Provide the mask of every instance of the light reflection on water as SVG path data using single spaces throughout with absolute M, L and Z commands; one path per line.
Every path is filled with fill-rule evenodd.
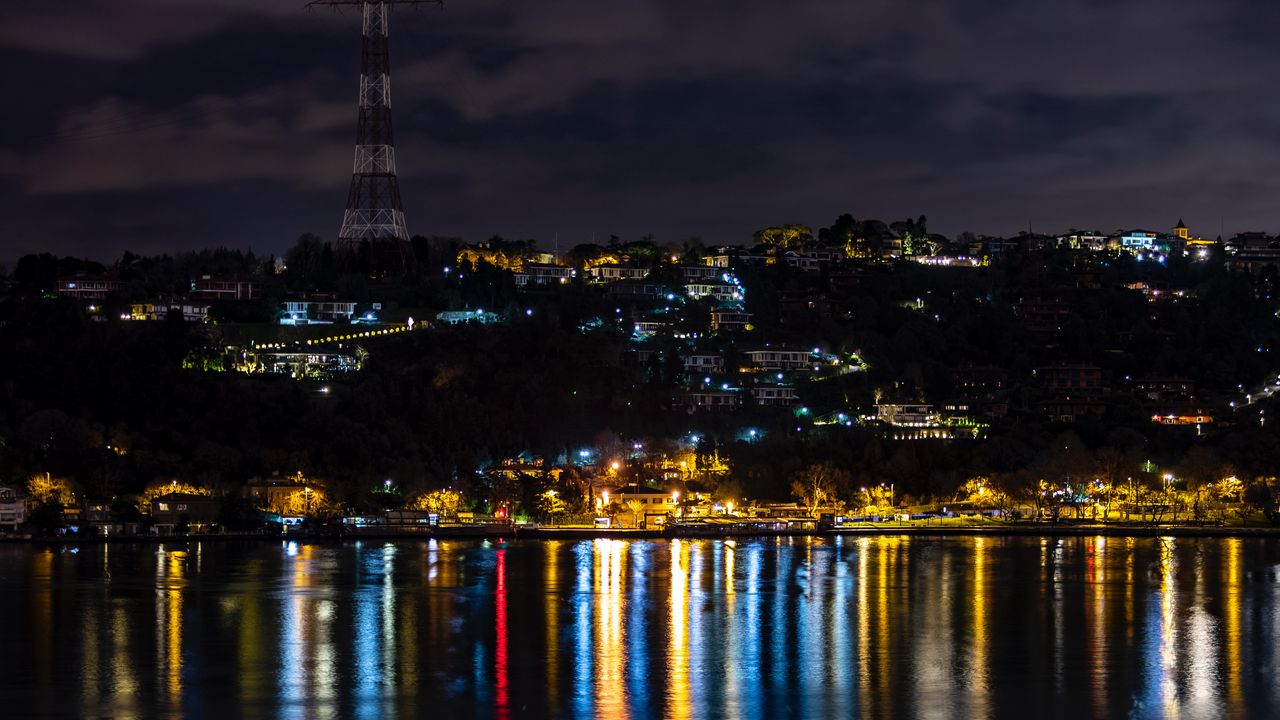
M 859 717 L 1273 717 L 1280 713 L 1280 679 L 1274 671 L 1280 630 L 1280 541 L 1255 539 L 999 538 L 857 537 L 655 541 L 606 540 L 498 543 L 442 540 L 329 544 L 286 542 L 84 546 L 79 552 L 14 545 L 0 547 L 0 612 L 9 621 L 0 637 L 0 677 L 10 700 L 4 716 L 216 717 L 302 718 L 391 716 L 647 718 Z

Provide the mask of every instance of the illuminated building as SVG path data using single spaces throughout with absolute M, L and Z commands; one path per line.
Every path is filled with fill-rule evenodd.
M 754 370 L 801 370 L 810 368 L 816 363 L 815 356 L 811 351 L 779 348 L 765 348 L 746 352 Z
M 206 531 L 216 522 L 222 507 L 223 499 L 211 496 L 182 493 L 168 493 L 154 499 L 151 504 L 151 516 L 154 522 L 154 527 L 159 534 L 169 534 L 175 531 L 180 524 L 187 523 L 190 532 Z
M 1177 413 L 1157 414 L 1152 417 L 1153 422 L 1165 425 L 1195 425 L 1197 426 L 1214 422 L 1213 419 L 1208 413 L 1199 412 L 1193 413 Z
M 587 273 L 592 281 L 601 283 L 622 280 L 641 280 L 647 277 L 651 271 L 647 268 L 617 265 L 598 265 L 588 268 Z
M 741 402 L 737 389 L 722 389 L 720 390 L 696 390 L 690 391 L 685 395 L 684 404 L 691 410 L 708 410 L 715 411 L 736 410 Z
M 711 316 L 710 327 L 713 332 L 729 332 L 750 330 L 752 314 L 741 310 L 725 308 L 712 311 Z
M 878 403 L 876 407 L 878 420 L 890 425 L 921 428 L 938 426 L 940 422 L 940 417 L 933 405 L 921 403 Z
M 1280 265 L 1280 243 L 1273 237 L 1263 232 L 1248 232 L 1235 234 L 1225 245 L 1228 268 L 1234 271 L 1257 272 L 1268 265 Z
M 304 294 L 281 302 L 279 324 L 287 325 L 330 324 L 337 320 L 351 321 L 356 314 L 357 302 L 340 300 L 334 295 L 316 293 L 318 294 Z M 376 311 L 381 310 L 381 303 L 372 303 L 372 310 Z
M 225 278 L 218 278 L 208 275 L 204 275 L 191 284 L 191 297 L 196 300 L 219 301 L 232 301 L 257 299 L 261 297 L 261 284 L 255 281 L 235 277 Z
M 698 265 L 694 266 L 679 266 L 682 282 L 689 283 L 706 280 L 713 280 L 721 275 L 722 269 L 718 267 L 705 265 Z
M 529 286 L 541 286 L 561 284 L 567 283 L 577 275 L 576 270 L 564 266 L 540 264 L 527 264 L 522 271 L 515 274 L 515 284 L 520 287 Z
M 153 321 L 167 319 L 171 313 L 179 313 L 185 322 L 203 322 L 207 320 L 210 307 L 209 302 L 177 301 L 168 301 L 156 300 L 154 301 L 131 304 L 127 319 L 135 321 Z
M 264 349 L 240 349 L 228 346 L 227 353 L 231 358 L 230 369 L 247 374 L 266 374 L 287 375 L 293 378 L 326 379 L 341 374 L 359 371 L 361 364 L 359 358 L 353 354 L 326 351 L 319 349 L 303 351 Z
M 635 336 L 640 337 L 649 337 L 657 334 L 667 328 L 671 327 L 672 323 L 664 321 L 642 321 L 634 323 L 633 330 Z
M 682 361 L 685 370 L 691 372 L 721 372 L 724 368 L 724 359 L 722 355 L 718 354 L 690 354 L 683 357 Z
M 26 521 L 26 511 L 27 505 L 25 496 L 21 494 L 16 489 L 8 487 L 0 487 L 0 530 L 16 531 L 18 527 Z
M 436 318 L 439 322 L 451 325 L 468 324 L 492 324 L 497 322 L 501 319 L 497 313 L 478 309 L 474 310 L 452 311 L 444 311 L 437 314 Z
M 1174 401 L 1188 399 L 1194 395 L 1195 385 L 1192 381 L 1184 377 L 1176 376 L 1143 376 L 1134 381 L 1134 390 L 1146 399 L 1157 401 Z
M 759 405 L 766 406 L 790 407 L 798 401 L 798 396 L 794 387 L 784 386 L 758 386 L 751 389 L 752 396 Z
M 686 294 L 693 299 L 708 297 L 718 301 L 725 302 L 743 300 L 743 295 L 741 287 L 735 283 L 720 281 L 707 281 L 687 284 L 685 288 Z
M 57 279 L 55 288 L 58 295 L 82 299 L 105 299 L 109 294 L 123 291 L 127 285 L 124 281 L 105 276 L 93 276 L 82 274 L 78 274 L 72 277 Z
M 1073 250 L 1104 251 L 1107 244 L 1107 236 L 1095 230 L 1082 230 L 1072 229 L 1065 234 L 1057 238 L 1059 246 Z

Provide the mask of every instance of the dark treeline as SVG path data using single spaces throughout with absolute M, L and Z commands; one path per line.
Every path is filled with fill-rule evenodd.
M 1121 392 L 1109 399 L 1106 414 L 1069 425 L 1049 423 L 1039 414 L 1036 369 L 1059 361 L 1102 366 L 1114 388 L 1144 374 L 1188 377 L 1215 408 L 1275 374 L 1280 343 L 1273 269 L 1254 276 L 1227 273 L 1220 256 L 1206 262 L 1138 263 L 1123 253 L 1100 258 L 1051 251 L 1014 253 L 987 268 L 957 269 L 876 265 L 834 291 L 829 271 L 806 273 L 781 265 L 739 269 L 756 327 L 748 343 L 709 337 L 705 343 L 732 363 L 745 348 L 765 342 L 860 354 L 868 370 L 798 387 L 811 415 L 868 409 L 881 397 L 938 402 L 956 395 L 954 370 L 964 363 L 1000 367 L 1008 375 L 1008 417 L 993 423 L 987 440 L 894 442 L 871 426 L 800 426 L 791 411 L 747 406 L 732 415 L 690 415 L 676 405 L 678 370 L 674 352 L 646 367 L 629 360 L 628 320 L 638 308 L 578 279 L 554 293 L 518 295 L 510 273 L 485 262 L 456 266 L 458 240 L 414 238 L 415 272 L 401 282 L 381 283 L 342 269 L 330 245 L 307 235 L 279 260 L 225 249 L 150 258 L 127 255 L 110 267 L 48 256 L 24 257 L 14 266 L 0 314 L 0 477 L 10 483 L 43 471 L 70 479 L 90 497 L 123 497 L 172 478 L 232 492 L 248 478 L 300 471 L 325 480 L 337 497 L 356 507 L 377 505 L 373 490 L 390 478 L 404 495 L 452 485 L 482 504 L 494 495 L 483 469 L 518 453 L 571 462 L 578 448 L 699 435 L 701 452 L 718 451 L 732 466 L 731 478 L 748 498 L 788 499 L 791 479 L 807 467 L 828 462 L 847 471 L 842 495 L 868 483 L 892 483 L 906 498 L 947 498 L 972 476 L 990 476 L 1013 492 L 1049 477 L 1132 476 L 1173 469 L 1188 482 L 1209 484 L 1226 474 L 1268 479 L 1280 461 L 1271 400 L 1220 417 L 1203 431 L 1154 425 L 1147 407 Z M 81 304 L 48 293 L 57 277 L 111 270 L 131 284 L 124 298 L 182 291 L 200 274 L 253 276 L 263 282 L 264 298 L 254 308 L 220 309 L 219 318 L 269 321 L 280 298 L 291 292 L 326 291 L 397 307 L 433 310 L 482 306 L 508 315 L 503 325 L 440 330 L 385 340 L 371 349 L 366 369 L 320 393 L 314 383 L 182 370 L 182 359 L 208 337 L 208 328 L 179 322 L 93 322 Z M 616 251 L 661 269 L 670 253 L 689 260 L 706 251 L 695 238 L 664 246 L 648 238 L 574 249 L 585 258 Z M 894 228 L 843 218 L 811 240 L 836 246 L 866 239 L 868 228 L 940 244 L 919 219 Z M 1072 314 L 1050 340 L 1020 324 L 1015 307 L 1037 297 L 1071 304 Z M 1124 286 L 1137 281 L 1188 290 L 1179 302 L 1152 303 Z M 707 336 L 708 304 L 684 304 L 680 330 Z M 786 298 L 819 295 L 831 302 L 827 312 L 792 312 Z M 761 244 L 788 245 L 799 230 L 780 228 L 760 235 Z M 652 342 L 675 349 L 679 342 L 668 333 Z

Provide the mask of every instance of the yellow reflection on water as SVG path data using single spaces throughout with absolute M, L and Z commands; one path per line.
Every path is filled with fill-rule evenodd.
M 186 567 L 189 557 L 185 550 L 168 551 L 162 546 L 157 553 L 157 655 L 160 659 L 156 667 L 161 673 L 159 685 L 171 713 L 178 714 L 181 708 L 182 681 L 183 588 L 186 584 Z
M 988 713 L 989 693 L 988 659 L 989 651 L 987 583 L 986 579 L 988 547 L 987 538 L 979 536 L 974 539 L 972 587 L 973 627 L 973 643 L 971 669 L 969 678 L 970 716 L 983 716 Z
M 868 567 L 871 539 L 865 536 L 858 539 L 857 544 L 858 560 L 857 581 L 857 640 L 859 707 L 863 718 L 872 718 L 871 692 L 872 668 L 870 626 L 872 613 L 868 603 Z
M 1194 567 L 1194 591 L 1190 602 L 1184 599 L 1179 613 L 1184 639 L 1179 657 L 1183 675 L 1180 696 L 1185 699 L 1185 710 L 1190 717 L 1206 717 L 1219 713 L 1221 709 L 1218 686 L 1221 669 L 1219 659 L 1219 636 L 1217 624 L 1206 607 L 1209 597 L 1204 553 L 1198 552 L 1191 557 Z
M 122 605 L 118 605 L 113 609 L 111 628 L 113 690 L 117 698 L 128 698 L 131 702 L 139 690 L 133 657 L 129 643 L 131 636 L 128 610 Z
M 544 658 L 547 673 L 548 709 L 550 715 L 558 715 L 559 665 L 559 621 L 560 617 L 558 602 L 560 596 L 559 581 L 559 563 L 560 541 L 544 541 L 544 554 L 545 581 L 544 596 L 544 622 L 546 633 L 546 651 Z
M 240 700 L 246 707 L 254 707 L 263 694 L 262 687 L 264 676 L 260 670 L 268 643 L 265 642 L 262 616 L 261 581 L 262 573 L 259 561 L 254 561 L 245 576 L 246 580 L 237 626 L 238 683 Z
M 81 677 L 81 692 L 82 704 L 88 708 L 96 704 L 103 693 L 102 681 L 100 673 L 101 663 L 99 644 L 100 631 L 98 617 L 98 606 L 91 604 L 86 604 L 82 620 L 82 635 L 80 673 Z
M 1134 637 L 1135 613 L 1135 587 L 1134 583 L 1135 553 L 1135 539 L 1129 536 L 1125 541 L 1126 560 L 1125 565 L 1125 597 L 1124 608 L 1126 643 L 1132 644 Z
M 1106 537 L 1096 535 L 1086 547 L 1087 577 L 1090 589 L 1090 601 L 1085 609 L 1087 626 L 1091 631 L 1088 635 L 1090 666 L 1090 684 L 1094 713 L 1101 717 L 1107 713 L 1107 703 L 1109 667 L 1106 662 L 1107 650 L 1106 634 L 1108 629 L 1106 595 Z
M 725 709 L 727 718 L 738 718 L 742 716 L 742 693 L 740 673 L 742 660 L 739 647 L 741 639 L 740 633 L 736 631 L 737 624 L 734 611 L 735 605 L 735 572 L 737 545 L 734 540 L 725 540 L 720 545 L 719 550 L 723 557 L 723 563 L 725 602 L 725 614 L 720 623 L 721 627 L 729 629 L 724 638 L 727 648 L 723 661 Z
M 1160 546 L 1160 582 L 1159 586 L 1160 600 L 1160 640 L 1158 648 L 1160 671 L 1160 698 L 1164 716 L 1169 717 L 1177 711 L 1177 665 L 1176 646 L 1178 630 L 1174 615 L 1176 593 L 1175 580 L 1176 560 L 1175 551 L 1175 539 L 1171 537 L 1162 537 L 1158 539 Z
M 33 650 L 31 657 L 33 676 L 39 687 L 49 687 L 52 676 L 52 644 L 53 640 L 52 595 L 54 553 L 51 549 L 45 548 L 36 552 L 32 560 L 32 606 Z
M 667 682 L 669 704 L 667 716 L 678 719 L 690 717 L 689 666 L 687 617 L 688 609 L 687 605 L 689 544 L 675 538 L 670 544 L 671 580 Z
M 1241 646 L 1243 639 L 1241 635 L 1242 591 L 1241 583 L 1242 543 L 1241 538 L 1229 538 L 1224 540 L 1224 560 L 1223 565 L 1224 579 L 1221 597 L 1225 637 L 1226 661 L 1226 684 L 1231 706 L 1238 708 L 1243 706 Z
M 599 604 L 599 612 L 595 613 L 594 650 L 596 718 L 627 718 L 628 707 L 622 694 L 624 686 L 624 647 L 622 631 L 622 585 L 624 550 L 627 543 L 621 540 L 596 539 L 593 546 L 595 591 Z
M 910 536 L 892 537 L 879 538 L 880 552 L 878 562 L 878 590 L 875 614 L 877 622 L 877 628 L 875 644 L 878 670 L 879 690 L 878 695 L 882 703 L 881 716 L 892 716 L 893 709 L 891 689 L 892 673 L 890 668 L 892 639 L 890 635 L 890 622 L 893 609 L 890 602 L 889 591 L 891 579 L 896 579 L 899 572 L 899 561 L 909 550 Z
M 728 608 L 732 610 L 733 597 L 735 593 L 735 569 L 736 543 L 732 540 L 726 540 L 723 544 L 723 551 L 725 560 L 724 579 L 724 587 L 727 598 Z

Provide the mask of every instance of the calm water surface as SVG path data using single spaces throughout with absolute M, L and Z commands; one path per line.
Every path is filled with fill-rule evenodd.
M 532 542 L 422 541 L 309 544 L 296 542 L 119 544 L 50 549 L 19 545 L 0 546 L 0 717 L 215 717 L 219 718 L 544 717 L 638 718 L 1279 717 L 1280 541 L 1255 539 L 957 538 L 876 537 L 832 539 Z

